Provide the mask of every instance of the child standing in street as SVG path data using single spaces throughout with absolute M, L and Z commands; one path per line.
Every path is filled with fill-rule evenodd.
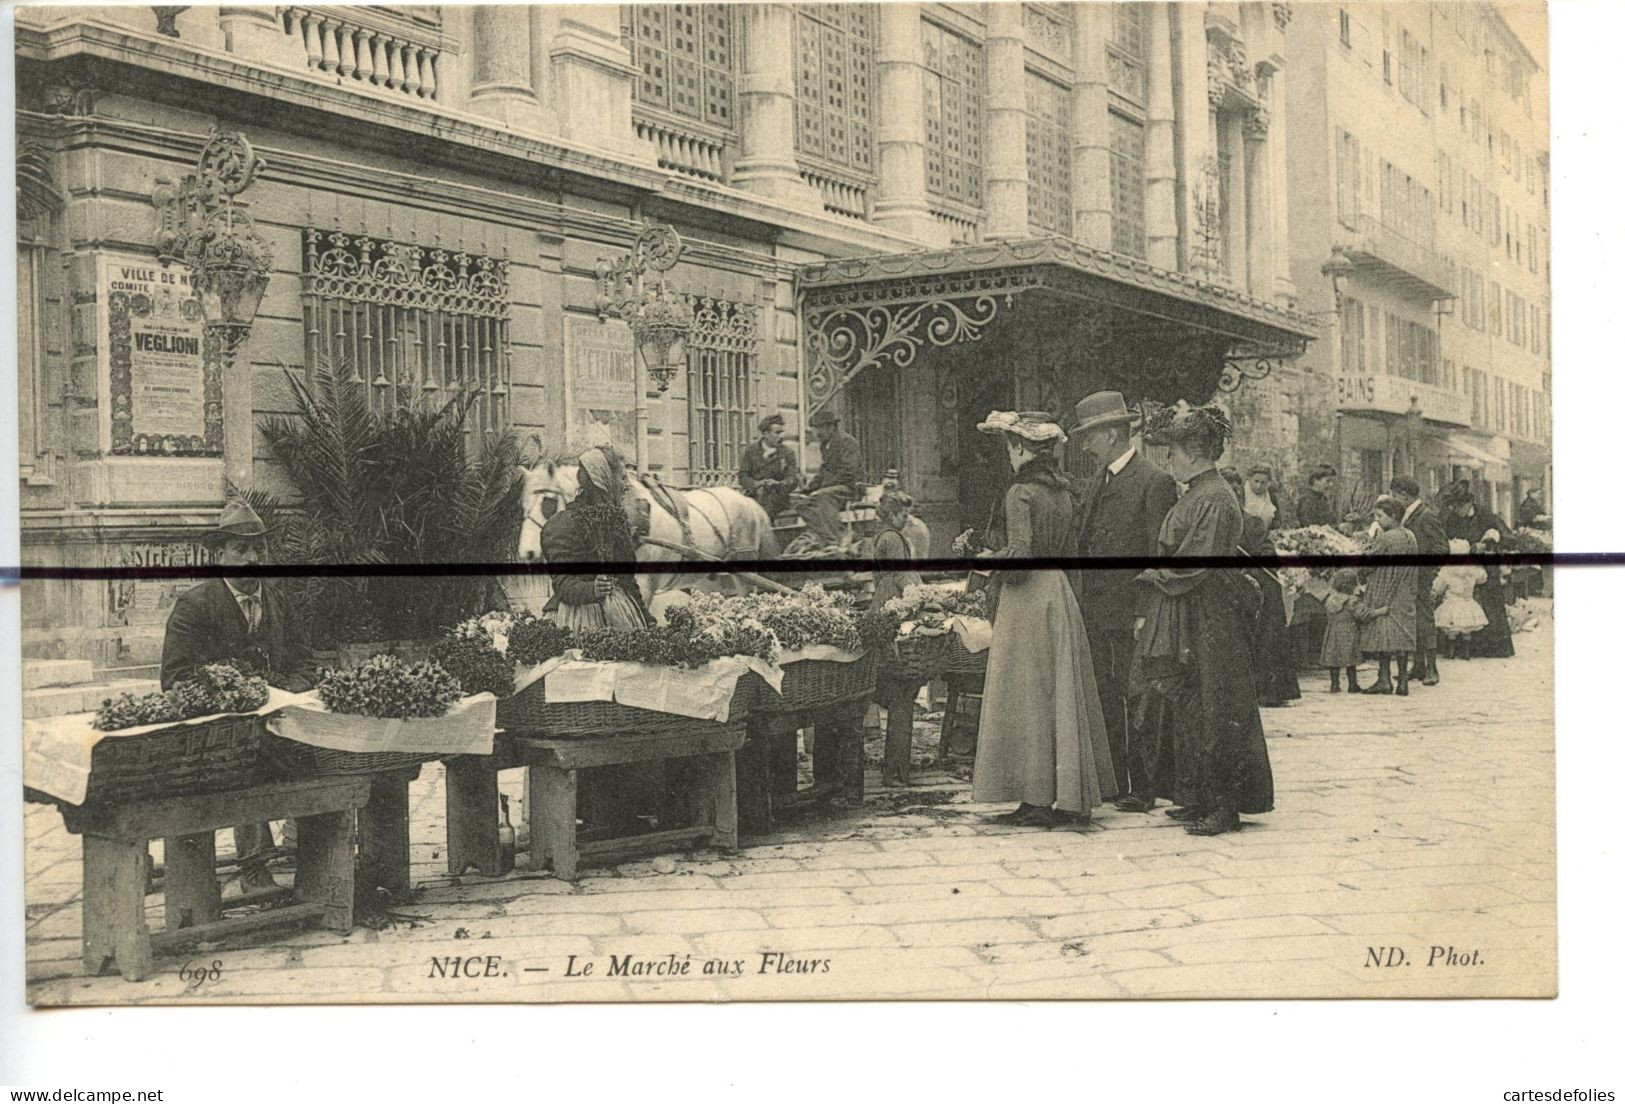
M 1325 600 L 1326 623 L 1320 650 L 1320 664 L 1330 670 L 1330 693 L 1340 693 L 1340 670 L 1346 672 L 1349 693 L 1358 693 L 1361 689 L 1357 681 L 1357 666 L 1361 659 L 1358 620 L 1363 607 L 1358 595 L 1358 576 L 1356 570 L 1344 568 L 1336 570 L 1332 579 L 1332 591 Z
M 1485 569 L 1475 564 L 1459 564 L 1441 568 L 1431 589 L 1435 600 L 1442 598 L 1435 613 L 1436 626 L 1449 642 L 1445 650 L 1446 658 L 1471 659 L 1472 635 L 1488 625 L 1488 618 L 1473 596 L 1475 588 L 1486 581 Z M 1469 551 L 1468 542 L 1462 538 L 1449 541 L 1449 550 L 1452 555 L 1466 555 Z

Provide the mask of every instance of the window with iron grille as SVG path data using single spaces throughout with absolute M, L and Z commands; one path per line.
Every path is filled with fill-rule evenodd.
M 1109 114 L 1110 125 L 1110 178 L 1112 201 L 1112 235 L 1114 251 L 1139 256 L 1145 255 L 1145 219 L 1144 128 L 1142 123 L 1112 110 Z M 1223 192 L 1225 173 L 1221 167 L 1220 186 Z M 1220 204 L 1223 209 L 1225 197 L 1221 195 Z
M 753 304 L 708 297 L 692 298 L 694 326 L 686 341 L 688 371 L 690 478 L 695 484 L 710 485 L 730 483 L 736 479 L 742 452 L 756 439 L 757 401 L 757 378 L 759 363 L 757 307 Z
M 374 407 L 397 405 L 420 393 L 432 402 L 472 391 L 473 399 L 465 427 L 471 438 L 507 427 L 510 373 L 508 261 L 488 256 L 308 228 L 305 233 L 302 287 L 307 372 L 322 364 L 355 382 L 365 382 Z
M 798 155 L 820 164 L 855 174 L 867 183 L 874 178 L 873 97 L 873 57 L 877 14 L 873 4 L 798 4 L 795 9 L 797 76 L 795 108 L 795 138 Z
M 737 53 L 739 42 L 737 7 L 725 4 L 643 4 L 630 6 L 626 14 L 633 60 L 640 73 L 634 84 L 634 99 L 639 105 L 730 132 L 736 131 L 736 95 Z
M 1031 70 L 1025 73 L 1027 120 L 1026 128 L 1028 187 L 1028 221 L 1032 228 L 1067 236 L 1072 233 L 1072 205 L 1070 165 L 1072 141 L 1071 136 L 1069 94 L 1065 87 Z
M 984 205 L 983 161 L 983 105 L 985 98 L 985 68 L 982 46 L 927 20 L 922 25 L 925 64 L 926 184 L 928 194 L 978 209 Z

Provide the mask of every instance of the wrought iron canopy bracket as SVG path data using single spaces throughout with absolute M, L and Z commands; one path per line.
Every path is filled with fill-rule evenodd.
M 1283 361 L 1296 359 L 1306 352 L 1309 338 L 1301 337 L 1291 341 L 1269 344 L 1244 342 L 1233 345 L 1224 359 L 1218 387 L 1221 392 L 1236 392 L 1246 381 L 1263 381 Z

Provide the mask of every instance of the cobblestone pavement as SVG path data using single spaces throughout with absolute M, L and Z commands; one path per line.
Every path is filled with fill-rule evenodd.
M 200 950 L 190 961 L 219 962 L 219 979 L 190 990 L 178 975 L 188 959 L 161 959 L 155 975 L 140 983 L 80 976 L 79 843 L 47 807 L 27 809 L 28 997 L 34 1004 L 359 1001 L 711 1000 L 729 998 L 1019 998 L 1432 996 L 1549 995 L 1556 991 L 1552 633 L 1549 619 L 1517 637 L 1517 659 L 1443 663 L 1443 684 L 1402 699 L 1329 695 L 1320 675 L 1305 674 L 1303 701 L 1266 714 L 1279 808 L 1230 836 L 1195 839 L 1166 817 L 1105 811 L 1081 834 L 990 826 L 961 779 L 920 768 L 909 791 L 872 788 L 861 810 L 815 812 L 732 855 L 712 851 L 591 870 L 574 886 L 543 875 L 452 879 L 445 874 L 442 774 L 430 767 L 412 788 L 415 899 L 386 928 L 265 934 L 258 945 Z M 917 762 L 928 762 L 935 732 L 921 732 Z M 517 772 L 503 786 L 519 795 Z

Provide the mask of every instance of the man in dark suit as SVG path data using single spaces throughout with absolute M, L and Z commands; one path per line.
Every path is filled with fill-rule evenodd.
M 820 444 L 821 464 L 819 471 L 807 485 L 803 494 L 793 496 L 792 502 L 811 530 L 826 544 L 838 544 L 840 540 L 840 512 L 856 496 L 864 478 L 861 446 L 855 437 L 840 428 L 840 418 L 833 412 L 824 408 L 808 421 Z
M 166 690 L 190 680 L 200 666 L 229 661 L 283 689 L 302 693 L 313 685 L 309 653 L 290 631 L 285 608 L 263 580 L 253 576 L 230 576 L 201 583 L 180 594 L 166 625 L 160 669 L 161 686 Z M 254 568 L 266 554 L 266 527 L 248 504 L 234 500 L 226 506 L 216 527 L 202 538 L 215 549 L 216 564 Z M 268 823 L 237 825 L 235 832 L 241 879 L 244 890 L 274 885 L 261 854 L 274 845 Z
M 741 455 L 738 476 L 740 489 L 761 504 L 770 517 L 776 517 L 788 510 L 791 492 L 795 489 L 799 476 L 798 460 L 794 448 L 784 443 L 785 421 L 782 415 L 772 414 L 762 419 L 759 425 L 760 442 L 746 448 Z
M 1088 487 L 1077 525 L 1077 554 L 1086 557 L 1144 557 L 1157 555 L 1161 524 L 1179 496 L 1175 480 L 1146 461 L 1133 447 L 1129 430 L 1132 418 L 1120 393 L 1107 391 L 1089 395 L 1076 405 L 1072 433 L 1101 465 Z M 1132 567 L 1124 569 L 1085 569 L 1080 572 L 1078 591 L 1119 791 L 1127 795 L 1119 807 L 1148 811 L 1156 802 L 1152 795 L 1134 793 L 1131 785 L 1136 783 L 1127 754 L 1129 670 L 1133 652 L 1136 618 L 1143 615 L 1143 599 L 1132 582 L 1142 569 Z
M 1390 481 L 1390 494 L 1404 505 L 1401 524 L 1416 536 L 1418 555 L 1446 555 L 1449 550 L 1449 543 L 1442 520 L 1436 512 L 1421 501 L 1418 481 L 1409 476 L 1397 475 Z M 1416 650 L 1410 677 L 1425 686 L 1436 686 L 1439 680 L 1436 656 L 1437 642 L 1432 587 L 1438 572 L 1438 566 L 1424 566 L 1417 568 L 1418 590 L 1416 606 Z

